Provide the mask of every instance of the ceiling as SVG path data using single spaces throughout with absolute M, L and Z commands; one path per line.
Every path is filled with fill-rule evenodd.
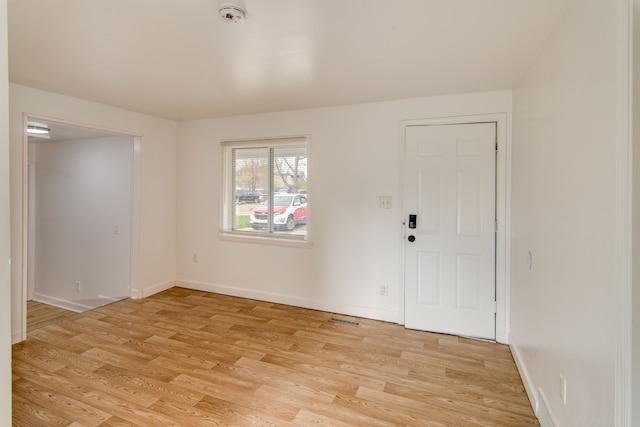
M 38 122 L 43 124 L 50 129 L 50 133 L 44 136 L 27 134 L 29 143 L 44 143 L 60 141 L 68 141 L 103 138 L 117 136 L 122 136 L 104 131 L 67 124 L 57 123 L 47 121 L 45 124 L 42 120 L 38 120 Z
M 560 19 L 570 0 L 244 0 L 248 14 L 245 24 L 224 23 L 218 16 L 220 0 L 8 0 L 9 48 L 9 70 L 11 82 L 165 118 L 183 120 L 276 111 L 513 88 Z

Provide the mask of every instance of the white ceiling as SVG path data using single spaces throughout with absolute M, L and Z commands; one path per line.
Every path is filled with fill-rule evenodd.
M 49 122 L 45 123 L 41 120 L 37 121 L 43 124 L 51 130 L 48 136 L 38 136 L 28 135 L 28 143 L 44 143 L 60 141 L 69 141 L 87 139 L 94 139 L 118 136 L 122 136 L 104 131 L 80 127 L 78 126 Z
M 561 17 L 569 0 L 245 0 L 248 16 L 245 24 L 223 23 L 218 16 L 220 0 L 8 0 L 10 82 L 171 119 L 182 120 L 438 95 L 513 88 Z

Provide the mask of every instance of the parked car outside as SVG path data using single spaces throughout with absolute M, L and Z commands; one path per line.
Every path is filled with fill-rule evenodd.
M 293 230 L 298 224 L 306 224 L 307 220 L 307 197 L 303 194 L 281 194 L 279 193 L 274 195 L 273 222 L 274 229 L 283 229 L 289 231 Z M 253 229 L 263 229 L 268 227 L 268 218 L 269 206 L 267 200 L 254 208 L 250 214 L 250 223 Z
M 256 203 L 263 202 L 267 197 L 259 191 L 237 191 L 236 194 L 236 202 L 251 202 Z

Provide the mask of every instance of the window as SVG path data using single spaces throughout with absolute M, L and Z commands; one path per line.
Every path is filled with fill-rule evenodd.
M 308 139 L 304 137 L 240 141 L 226 141 L 221 143 L 223 160 L 221 234 L 228 236 L 245 237 L 307 242 L 308 238 Z

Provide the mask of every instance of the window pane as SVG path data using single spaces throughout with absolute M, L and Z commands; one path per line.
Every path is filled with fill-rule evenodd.
M 273 149 L 274 208 L 273 221 L 273 233 L 287 233 L 299 235 L 306 235 L 307 213 L 306 197 L 302 198 L 297 194 L 307 190 L 307 164 L 306 149 L 303 145 L 295 147 L 277 147 Z
M 267 196 L 269 191 L 269 148 L 233 148 L 234 182 L 233 190 L 234 204 L 233 229 L 244 231 L 252 230 L 251 225 L 249 220 L 251 211 L 256 205 L 267 200 Z

